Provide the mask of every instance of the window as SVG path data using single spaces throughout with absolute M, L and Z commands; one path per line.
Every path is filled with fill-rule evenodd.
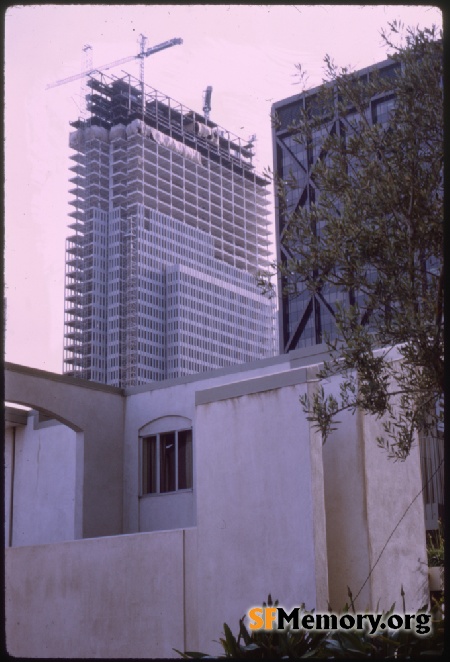
M 166 432 L 143 437 L 142 442 L 142 495 L 151 494 L 175 492 L 179 490 L 192 489 L 192 429 Z
M 387 123 L 391 119 L 391 115 L 395 105 L 395 98 L 391 96 L 379 100 L 372 103 L 372 119 L 373 123 Z

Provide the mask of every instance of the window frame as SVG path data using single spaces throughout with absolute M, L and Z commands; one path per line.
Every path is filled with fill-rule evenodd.
M 146 433 L 139 436 L 139 497 L 149 497 L 171 495 L 193 491 L 194 475 L 193 428 L 188 426 L 178 429 L 164 430 Z M 162 471 L 161 456 L 162 439 L 172 434 L 174 435 L 175 449 L 175 458 L 174 479 L 175 489 L 161 491 L 161 475 Z M 179 488 L 180 478 L 179 466 L 180 454 L 179 436 L 184 433 L 190 433 L 190 444 L 191 448 L 190 455 L 190 487 Z M 156 447 L 154 455 L 155 469 L 155 474 L 154 478 L 155 486 L 155 491 L 147 491 L 146 483 L 151 482 L 144 475 L 149 472 L 148 463 L 151 453 L 145 450 L 146 443 L 150 442 L 154 438 Z

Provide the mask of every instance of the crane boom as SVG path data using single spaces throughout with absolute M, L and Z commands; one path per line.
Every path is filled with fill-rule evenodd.
M 59 80 L 47 85 L 45 89 L 48 89 L 64 84 L 80 79 L 93 73 L 96 71 L 104 71 L 121 64 L 124 64 L 135 59 L 140 56 L 128 56 L 128 57 L 120 59 L 102 66 L 93 68 L 84 72 Z
M 97 71 L 105 71 L 109 69 L 131 61 L 136 59 L 140 59 L 146 57 L 169 47 L 183 43 L 182 38 L 175 38 L 149 48 L 145 52 L 135 55 L 126 57 L 112 62 L 99 67 L 96 67 L 87 71 L 59 80 L 46 86 L 46 90 L 54 87 L 74 81 L 89 75 Z
M 146 57 L 167 48 L 171 47 L 175 45 L 180 45 L 184 42 L 181 38 L 174 38 L 169 40 L 155 46 L 149 48 L 145 51 L 144 56 Z M 142 57 L 140 53 L 137 57 Z

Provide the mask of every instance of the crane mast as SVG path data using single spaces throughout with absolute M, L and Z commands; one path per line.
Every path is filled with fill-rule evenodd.
M 144 66 L 146 54 L 145 49 L 147 39 L 145 35 L 141 34 L 140 37 L 141 38 L 140 45 L 141 50 L 139 55 L 140 61 L 140 75 L 141 91 L 142 113 L 143 118 L 145 114 L 145 66 Z
M 203 110 L 206 123 L 208 122 L 211 109 L 211 100 L 212 90 L 213 90 L 212 86 L 207 86 L 206 90 L 204 91 L 203 104 Z
M 87 81 L 87 77 L 81 78 L 80 93 L 80 111 L 82 119 L 86 119 L 87 115 L 86 101 L 86 97 L 88 93 Z M 93 59 L 92 46 L 89 44 L 85 44 L 83 48 L 83 69 L 84 71 L 93 69 Z

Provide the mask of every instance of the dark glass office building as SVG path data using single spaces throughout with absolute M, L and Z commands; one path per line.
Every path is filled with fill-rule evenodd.
M 319 88 L 315 88 L 303 93 L 275 103 L 272 108 L 272 113 L 275 119 L 273 131 L 274 171 L 284 181 L 290 181 L 283 204 L 276 198 L 276 219 L 277 259 L 279 263 L 286 261 L 293 257 L 283 243 L 283 238 L 290 215 L 300 207 L 308 206 L 317 200 L 319 194 L 311 174 L 317 159 L 321 157 L 321 149 L 323 140 L 326 135 L 336 133 L 342 135 L 344 128 L 338 112 L 330 113 L 308 143 L 300 142 L 292 127 L 298 118 L 302 109 L 315 113 Z M 287 295 L 280 279 L 279 285 L 279 337 L 281 353 L 322 343 L 327 335 L 332 339 L 335 335 L 334 312 L 337 301 L 350 303 L 355 293 L 344 293 L 330 287 L 321 289 L 314 296 L 305 288 L 294 294 Z M 395 89 L 387 94 L 379 95 L 371 100 L 369 119 L 372 123 L 386 122 L 395 100 Z M 398 65 L 390 60 L 380 63 L 357 72 L 361 79 L 367 78 L 376 70 L 381 77 L 394 78 Z

